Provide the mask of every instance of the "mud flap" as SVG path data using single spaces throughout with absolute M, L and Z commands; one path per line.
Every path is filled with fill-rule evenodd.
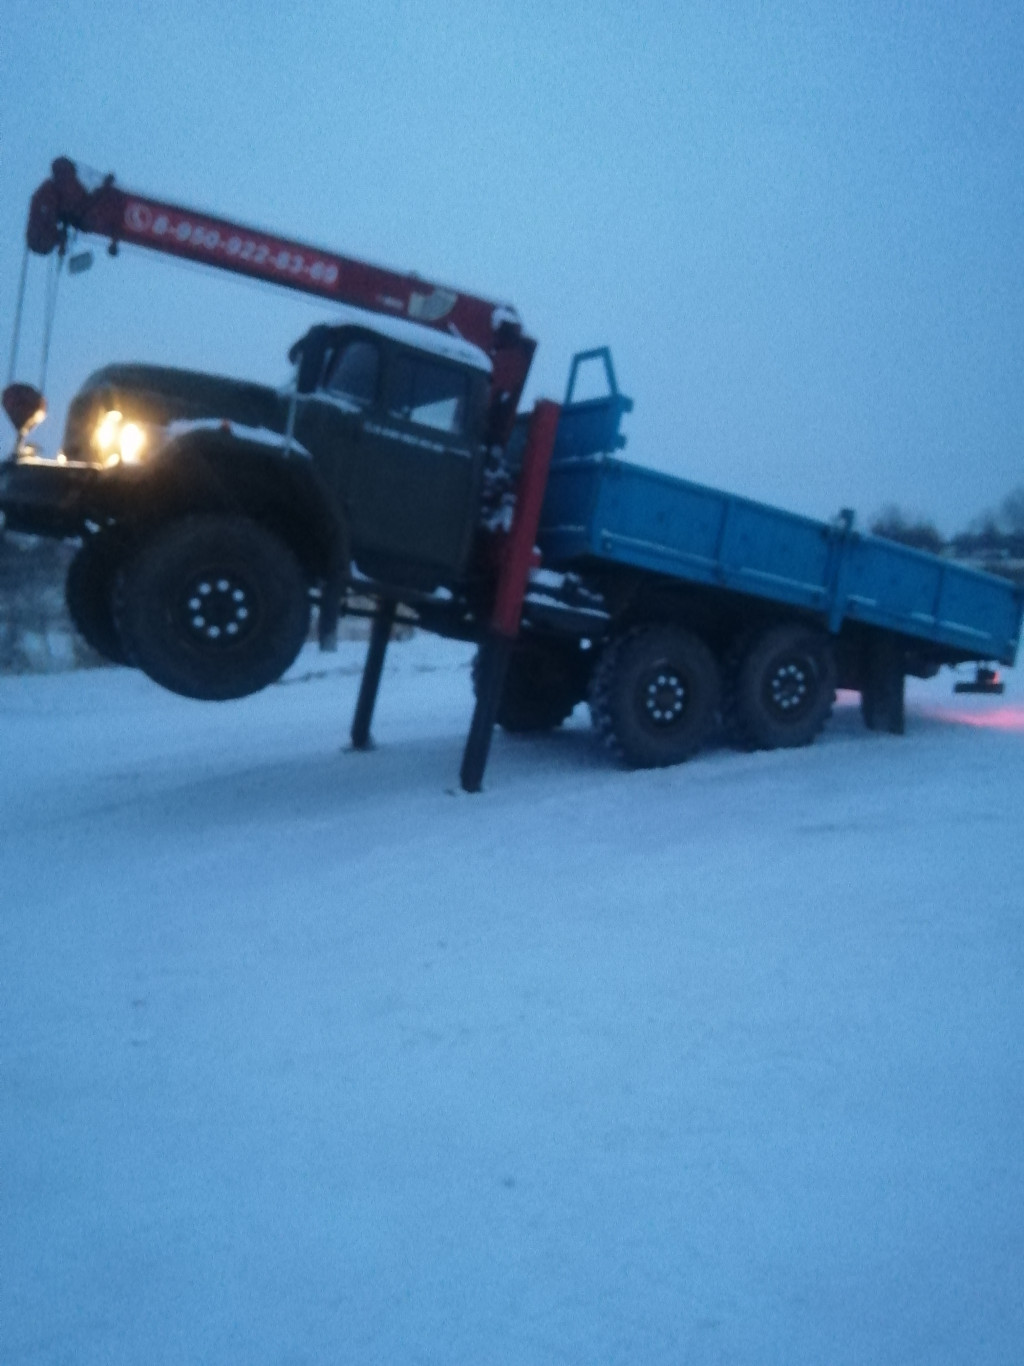
M 895 640 L 886 636 L 877 636 L 868 642 L 865 656 L 864 675 L 861 697 L 861 710 L 866 727 L 873 731 L 901 735 L 905 733 L 905 691 L 904 652 Z

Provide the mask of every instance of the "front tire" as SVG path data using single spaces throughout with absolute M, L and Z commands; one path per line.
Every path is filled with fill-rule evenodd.
M 129 662 L 114 618 L 113 597 L 116 578 L 128 551 L 124 542 L 108 530 L 87 537 L 69 564 L 65 581 L 65 601 L 69 616 L 77 632 L 96 653 L 111 663 L 124 664 Z
M 556 729 L 563 724 L 586 694 L 586 674 L 588 658 L 576 645 L 567 646 L 527 640 L 516 643 L 510 657 L 496 717 L 497 723 L 509 734 L 540 733 Z M 478 655 L 473 662 L 474 692 L 477 687 Z
M 297 559 L 288 546 L 270 530 L 243 516 L 207 514 L 188 517 L 163 526 L 145 543 L 122 572 L 115 600 L 115 621 L 131 659 L 157 683 L 180 695 L 205 700 L 229 700 L 253 694 L 278 679 L 294 660 L 309 633 L 310 607 L 307 585 Z
M 719 670 L 712 652 L 696 635 L 673 625 L 650 625 L 636 627 L 608 644 L 594 672 L 589 698 L 593 725 L 605 745 L 632 767 L 657 767 L 677 764 L 689 758 L 707 740 L 715 724 L 720 694 Z

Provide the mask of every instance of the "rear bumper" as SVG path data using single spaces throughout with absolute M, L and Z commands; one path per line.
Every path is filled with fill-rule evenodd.
M 33 458 L 18 460 L 10 460 L 0 464 L 0 510 L 9 529 L 44 536 L 61 537 L 78 535 L 89 521 L 105 520 L 111 513 L 103 478 L 108 472 L 96 466 Z

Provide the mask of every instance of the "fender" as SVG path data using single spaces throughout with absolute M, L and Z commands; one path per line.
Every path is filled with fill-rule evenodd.
M 329 574 L 339 548 L 348 546 L 347 520 L 334 493 L 311 460 L 300 454 L 285 455 L 283 449 L 254 439 L 240 438 L 227 430 L 197 429 L 172 438 L 132 480 L 131 519 L 139 526 L 198 511 L 240 512 L 274 529 L 289 544 L 312 579 L 323 579 Z
M 340 606 L 351 568 L 351 542 L 348 521 L 335 493 L 310 458 L 257 440 L 238 437 L 228 430 L 206 429 L 191 431 L 171 440 L 154 458 L 143 484 L 135 485 L 132 513 L 152 522 L 197 511 L 239 512 L 273 529 L 293 550 L 312 582 L 320 582 L 319 636 L 321 648 L 331 648 L 336 640 Z

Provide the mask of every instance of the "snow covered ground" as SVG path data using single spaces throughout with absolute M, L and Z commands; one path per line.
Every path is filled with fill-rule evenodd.
M 814 748 L 752 757 L 714 750 L 673 771 L 619 771 L 593 746 L 583 708 L 562 733 L 529 741 L 497 736 L 483 796 L 453 795 L 470 705 L 467 650 L 419 637 L 392 648 L 369 755 L 344 751 L 362 647 L 302 658 L 286 684 L 235 704 L 189 704 L 125 670 L 0 680 L 0 1361 L 5 1366 L 317 1366 L 337 1363 L 511 1366 L 710 1364 L 1020 1363 L 1024 1349 L 1024 678 L 1002 699 L 952 698 L 949 675 L 913 687 L 905 739 L 867 734 L 848 699 Z

